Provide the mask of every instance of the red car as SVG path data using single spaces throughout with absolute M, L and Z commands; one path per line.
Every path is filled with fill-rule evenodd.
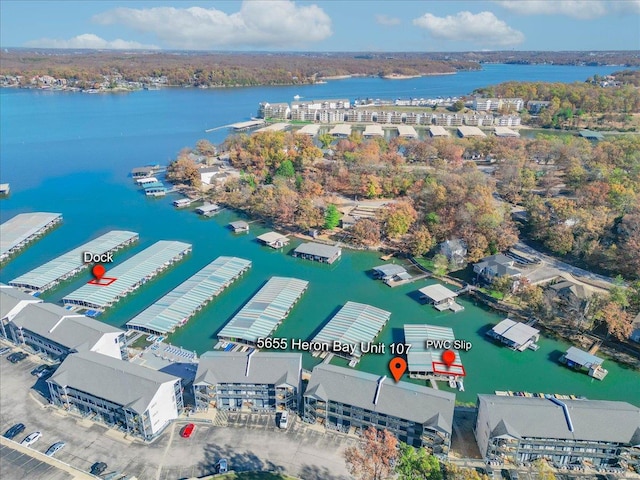
M 195 425 L 193 423 L 189 423 L 181 429 L 180 433 L 181 437 L 185 438 L 189 438 L 192 434 L 195 429 Z

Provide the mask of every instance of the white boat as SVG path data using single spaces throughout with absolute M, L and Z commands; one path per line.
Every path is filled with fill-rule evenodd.
M 295 95 L 293 98 L 296 100 L 298 100 L 302 98 L 300 95 Z

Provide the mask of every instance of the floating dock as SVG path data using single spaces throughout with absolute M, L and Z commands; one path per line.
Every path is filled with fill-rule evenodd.
M 459 377 L 465 376 L 466 374 L 459 355 L 458 350 L 453 350 L 455 357 L 454 362 L 448 366 L 442 361 L 442 353 L 447 348 L 427 348 L 426 341 L 454 342 L 455 337 L 452 329 L 448 327 L 442 327 L 424 324 L 404 324 L 404 330 L 405 344 L 412 345 L 407 355 L 408 372 L 412 378 L 424 378 L 442 381 L 455 381 Z
M 268 337 L 288 315 L 293 307 L 308 287 L 308 281 L 285 277 L 272 277 L 242 308 L 223 328 L 217 335 L 219 339 L 234 342 L 239 342 L 254 345 L 258 338 Z
M 373 342 L 390 319 L 391 313 L 370 305 L 349 301 L 336 314 L 322 329 L 312 341 L 331 346 L 335 340 L 343 344 L 348 344 L 356 346 L 352 354 L 344 352 L 333 352 L 333 353 L 356 363 L 365 352 L 361 352 L 361 345 Z
M 42 265 L 10 281 L 9 285 L 36 292 L 43 292 L 56 286 L 61 282 L 74 276 L 87 268 L 89 264 L 83 262 L 83 252 L 89 252 L 100 255 L 115 252 L 139 240 L 139 235 L 132 231 L 116 231 L 109 232 Z
M 19 214 L 0 225 L 0 262 L 4 261 L 22 249 L 62 221 L 62 214 L 58 213 L 39 212 Z
M 309 124 L 304 126 L 295 132 L 296 134 L 305 135 L 312 137 L 313 137 L 317 136 L 320 130 L 321 126 L 316 124 Z
M 263 120 L 252 120 L 250 121 L 240 122 L 232 124 L 228 126 L 236 132 L 241 132 L 245 131 L 265 125 L 266 122 Z
M 135 317 L 126 324 L 127 328 L 160 335 L 170 333 L 184 324 L 210 301 L 230 285 L 251 267 L 251 261 L 236 257 L 221 256 L 209 264 Z
M 9 195 L 10 191 L 10 184 L 8 183 L 4 183 L 0 184 L 0 196 L 4 196 Z
M 102 311 L 110 307 L 174 263 L 181 260 L 185 255 L 191 251 L 192 246 L 186 243 L 174 241 L 159 241 L 126 261 L 107 271 L 104 279 L 116 279 L 107 285 L 86 284 L 63 298 L 63 304 L 77 305 Z

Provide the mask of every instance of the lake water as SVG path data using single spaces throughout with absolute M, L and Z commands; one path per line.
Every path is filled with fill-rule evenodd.
M 5 282 L 111 229 L 129 229 L 140 233 L 140 243 L 116 256 L 118 263 L 160 239 L 179 240 L 193 244 L 193 254 L 100 317 L 102 321 L 119 326 L 219 255 L 235 255 L 252 260 L 252 269 L 169 339 L 173 343 L 203 353 L 215 344 L 215 332 L 273 275 L 292 276 L 310 281 L 310 287 L 275 335 L 308 339 L 348 300 L 368 303 L 392 312 L 391 320 L 379 338 L 381 342 L 401 341 L 404 323 L 427 323 L 453 327 L 456 337 L 473 342 L 473 348 L 461 357 L 467 372 L 466 391 L 457 395 L 460 402 L 474 402 L 476 394 L 505 390 L 574 394 L 595 398 L 625 400 L 640 405 L 639 373 L 606 361 L 609 374 L 603 383 L 557 365 L 557 358 L 569 345 L 543 337 L 539 351 L 514 352 L 486 341 L 482 332 L 502 318 L 463 299 L 463 313 L 440 313 L 415 301 L 412 293 L 428 283 L 424 281 L 392 289 L 370 278 L 365 272 L 381 262 L 375 253 L 344 252 L 342 260 L 331 266 L 315 264 L 258 245 L 253 238 L 263 231 L 254 224 L 249 235 L 233 235 L 224 225 L 238 216 L 228 211 L 206 221 L 189 211 L 173 209 L 169 199 L 147 199 L 136 189 L 128 175 L 133 166 L 169 162 L 183 146 L 191 146 L 202 137 L 219 144 L 225 137 L 226 129 L 204 134 L 205 129 L 243 120 L 255 114 L 259 101 L 292 101 L 295 94 L 310 98 L 391 98 L 452 96 L 466 94 L 478 87 L 507 80 L 581 81 L 596 73 L 602 75 L 621 69 L 617 67 L 582 67 L 486 65 L 482 71 L 398 81 L 369 78 L 347 79 L 314 86 L 202 90 L 178 89 L 102 95 L 0 89 L 0 124 L 1 182 L 11 182 L 12 196 L 0 201 L 0 218 L 4 221 L 21 212 L 40 211 L 63 212 L 64 223 L 13 259 L 0 272 L 0 281 Z M 366 355 L 356 368 L 385 375 L 390 355 Z M 89 280 L 89 272 L 42 296 L 45 300 L 56 301 Z M 305 367 L 311 368 L 316 360 L 305 355 Z

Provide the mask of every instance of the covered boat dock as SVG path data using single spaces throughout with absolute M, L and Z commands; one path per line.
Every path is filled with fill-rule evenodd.
M 443 348 L 446 342 L 453 342 L 455 338 L 452 328 L 422 324 L 404 324 L 404 331 L 405 343 L 412 345 L 407 355 L 408 372 L 412 378 L 427 378 L 442 381 L 448 381 L 452 375 L 454 378 L 465 376 L 466 373 L 457 350 L 453 350 L 455 357 L 454 361 L 449 367 L 442 361 L 442 353 L 449 348 Z M 426 342 L 434 342 L 434 347 L 428 348 Z M 442 342 L 438 348 L 435 347 L 438 341 Z
M 174 263 L 180 260 L 191 251 L 192 245 L 183 242 L 173 241 L 159 241 L 108 271 L 100 282 L 90 282 L 64 297 L 61 301 L 66 304 L 76 305 L 99 310 L 105 310 L 138 288 Z M 105 281 L 111 283 L 101 283 Z
M 535 351 L 538 347 L 535 342 L 539 339 L 539 330 L 525 324 L 506 318 L 486 333 L 489 336 L 505 344 L 514 350 L 523 351 L 529 348 Z
M 575 347 L 570 347 L 565 354 L 561 357 L 560 361 L 569 367 L 581 371 L 586 371 L 588 375 L 599 380 L 603 380 L 608 373 L 606 369 L 602 368 L 603 359 L 592 354 Z
M 458 294 L 440 284 L 435 284 L 419 289 L 422 299 L 425 299 L 439 311 L 449 309 L 455 312 L 463 310 L 463 306 L 455 302 L 455 298 Z
M 311 242 L 300 244 L 293 252 L 293 256 L 322 263 L 326 263 L 331 264 L 340 258 L 342 253 L 340 247 Z
M 9 285 L 37 292 L 43 292 L 56 286 L 61 282 L 76 275 L 88 267 L 89 263 L 83 263 L 83 252 L 89 252 L 95 255 L 100 255 L 115 252 L 139 240 L 139 236 L 136 232 L 114 230 L 90 241 L 10 281 Z
M 127 323 L 127 328 L 160 335 L 170 333 L 184 324 L 210 301 L 230 285 L 251 267 L 251 261 L 236 257 L 221 256 L 206 266 L 194 275 L 157 301 Z
M 295 304 L 306 290 L 308 286 L 308 281 L 287 277 L 272 277 L 242 308 L 222 329 L 217 335 L 220 340 L 232 341 L 251 345 L 255 345 L 258 338 L 265 338 L 272 334 L 290 312 Z
M 370 352 L 361 350 L 361 346 L 372 343 L 390 319 L 391 313 L 370 305 L 349 301 L 336 314 L 322 329 L 312 341 L 327 345 L 326 351 L 330 351 L 334 341 L 344 345 L 351 345 L 355 347 L 351 353 L 343 351 L 332 351 L 336 355 L 343 357 L 350 361 L 350 366 L 355 366 L 363 354 Z
M 38 212 L 26 213 L 17 215 L 0 225 L 0 262 L 4 261 L 22 249 L 49 230 L 62 221 L 62 214 L 58 213 Z

